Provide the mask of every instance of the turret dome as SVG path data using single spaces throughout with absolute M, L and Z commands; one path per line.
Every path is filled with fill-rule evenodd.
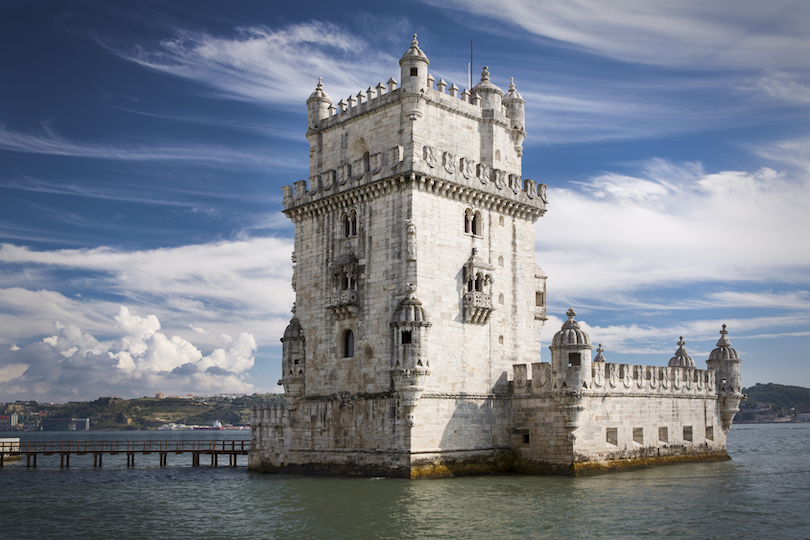
M 679 347 L 673 357 L 668 361 L 668 367 L 695 367 L 695 363 L 684 347 L 685 343 L 682 336 L 681 336 L 678 343 Z
M 284 332 L 282 341 L 289 340 L 300 339 L 303 335 L 302 327 L 301 327 L 299 319 L 297 317 L 293 317 L 290 321 Z
M 551 347 L 555 348 L 560 347 L 584 347 L 591 348 L 591 343 L 588 334 L 581 329 L 578 323 L 574 318 L 576 314 L 572 307 L 567 312 L 568 319 L 563 325 L 561 330 L 554 335 Z
M 729 340 L 727 337 L 726 325 L 724 323 L 720 332 L 721 336 L 716 345 L 717 347 L 709 354 L 709 361 L 715 361 L 719 360 L 726 361 L 740 361 L 739 356 L 736 350 L 732 348 Z
M 393 315 L 391 322 L 392 326 L 414 325 L 419 326 L 430 326 L 427 313 L 423 308 L 422 304 L 415 296 L 413 291 L 409 291 L 406 297 L 400 303 Z
M 402 56 L 399 61 L 400 65 L 407 61 L 412 60 L 420 60 L 428 64 L 429 64 L 429 60 L 425 54 L 421 49 L 418 42 L 416 34 L 413 34 L 412 44 L 408 50 Z
M 307 103 L 314 100 L 321 101 L 326 101 L 332 103 L 331 99 L 328 94 L 324 91 L 322 81 L 322 77 L 319 77 L 319 80 L 317 84 L 316 88 L 307 100 Z

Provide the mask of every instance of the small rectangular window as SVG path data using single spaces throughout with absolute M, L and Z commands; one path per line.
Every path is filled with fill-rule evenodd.
M 713 426 L 706 426 L 705 438 L 708 440 L 712 441 L 714 440 L 713 431 Z
M 615 446 L 619 445 L 618 444 L 618 432 L 617 428 L 606 428 L 606 443 Z
M 411 331 L 402 331 L 401 335 L 402 343 L 403 344 L 408 344 L 412 343 L 412 336 Z
M 693 430 L 692 426 L 684 426 L 683 429 L 683 440 L 687 442 L 692 442 L 693 440 Z
M 668 441 L 668 428 L 666 427 L 659 427 L 658 434 L 659 441 L 662 442 L 667 443 Z
M 410 76 L 418 76 L 418 68 L 414 67 L 410 68 Z
M 524 433 L 526 434 L 523 434 L 523 444 L 529 444 L 530 442 L 530 436 L 528 433 Z
M 543 292 L 537 290 L 536 295 L 536 307 L 543 307 L 544 303 Z
M 578 353 L 569 353 L 569 361 L 568 365 L 570 366 L 579 367 L 581 364 L 580 354 Z
M 643 428 L 633 428 L 633 441 L 639 445 L 643 445 Z

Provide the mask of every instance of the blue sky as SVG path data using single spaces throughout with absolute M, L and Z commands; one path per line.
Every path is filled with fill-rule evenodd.
M 549 212 L 536 225 L 536 259 L 548 274 L 549 321 L 541 339 L 547 344 L 572 305 L 595 343 L 603 343 L 608 361 L 665 365 L 682 334 L 697 365 L 703 367 L 723 322 L 743 360 L 743 384 L 772 382 L 810 386 L 810 247 L 810 2 L 717 0 L 662 3 L 651 0 L 353 2 L 349 4 L 186 0 L 136 2 L 5 0 L 0 7 L 0 401 L 30 399 L 56 401 L 166 394 L 275 391 L 280 372 L 280 337 L 290 316 L 292 226 L 281 214 L 281 186 L 309 176 L 305 102 L 320 76 L 335 101 L 398 75 L 398 60 L 416 32 L 435 78 L 466 87 L 470 40 L 474 41 L 474 77 L 488 64 L 494 83 L 506 89 L 511 75 L 528 104 L 523 176 L 548 184 Z

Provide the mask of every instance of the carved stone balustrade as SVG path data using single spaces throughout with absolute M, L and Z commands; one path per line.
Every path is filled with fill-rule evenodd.
M 491 314 L 494 309 L 492 303 L 492 294 L 476 291 L 470 291 L 464 294 L 463 302 L 465 322 L 477 324 L 486 324 Z

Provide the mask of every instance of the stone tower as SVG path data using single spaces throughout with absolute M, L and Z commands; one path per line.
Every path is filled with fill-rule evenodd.
M 454 406 L 458 398 L 470 412 L 481 407 L 496 394 L 505 392 L 512 363 L 540 358 L 539 332 L 545 319 L 545 274 L 534 262 L 534 223 L 545 211 L 545 187 L 522 177 L 521 166 L 525 103 L 512 81 L 507 95 L 491 81 L 487 67 L 475 88 L 460 90 L 430 76 L 429 61 L 415 37 L 400 61 L 401 84 L 392 79 L 334 104 L 320 81 L 307 101 L 310 178 L 284 190 L 284 214 L 295 223 L 294 316 L 283 337 L 283 383 L 288 409 L 286 430 L 296 433 L 286 445 L 286 461 L 300 459 L 296 444 L 336 447 L 316 459 L 324 468 L 340 470 L 349 448 L 360 457 L 378 448 L 392 448 L 400 452 L 396 466 L 409 476 L 417 453 L 451 451 L 453 461 L 466 460 L 475 449 L 492 448 L 492 434 L 454 433 L 445 429 L 450 420 L 465 415 Z M 312 454 L 300 455 L 301 467 Z M 340 426 L 334 434 L 325 425 Z
M 682 461 L 727 459 L 724 439 L 740 400 L 739 358 L 723 333 L 705 371 L 698 369 L 681 345 L 669 367 L 624 365 L 606 362 L 601 345 L 593 362 L 590 338 L 575 319 L 574 309 L 550 344 L 550 362 L 541 362 L 540 332 L 546 319 L 546 275 L 534 260 L 534 223 L 546 212 L 546 186 L 521 177 L 526 105 L 512 79 L 506 94 L 493 82 L 486 66 L 476 87 L 463 90 L 429 74 L 430 61 L 415 37 L 399 62 L 401 83 L 392 78 L 333 104 L 320 79 L 307 101 L 307 137 L 310 148 L 310 178 L 284 187 L 283 212 L 295 224 L 293 288 L 296 294 L 292 318 L 282 338 L 282 380 L 286 403 L 256 407 L 252 414 L 252 445 L 248 464 L 253 470 L 418 477 L 500 471 L 577 474 L 589 471 Z

